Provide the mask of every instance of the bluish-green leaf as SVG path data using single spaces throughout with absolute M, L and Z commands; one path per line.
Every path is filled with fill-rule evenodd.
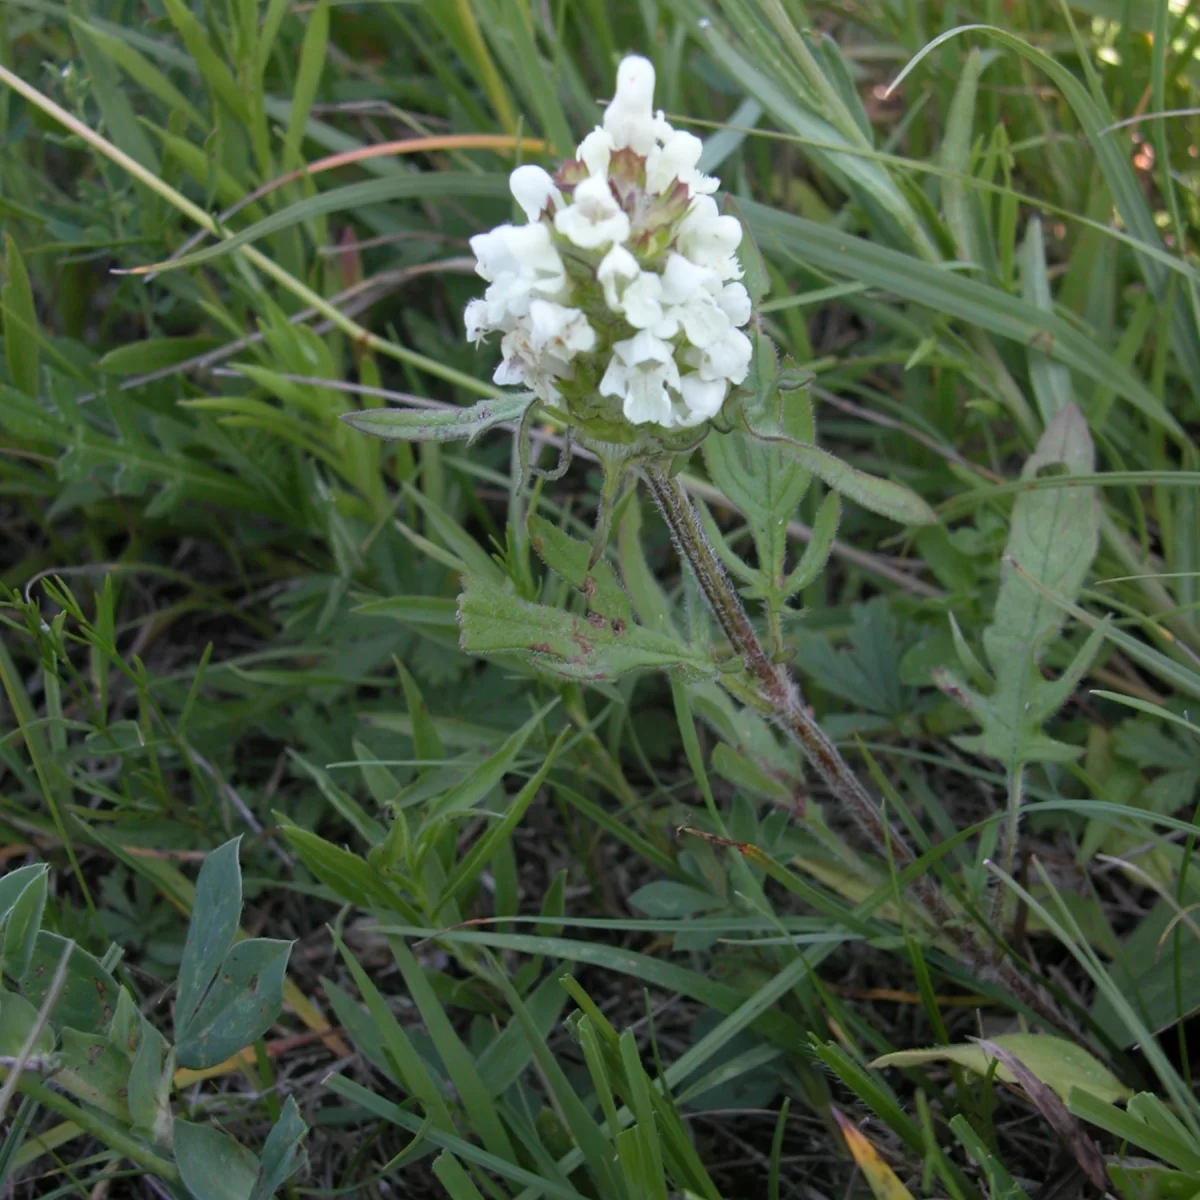
M 0 880 L 0 973 L 13 978 L 21 978 L 27 971 L 41 923 L 47 895 L 48 879 L 47 868 L 41 864 L 34 864 L 9 873 Z
M 180 1066 L 201 1070 L 216 1065 L 262 1036 L 276 1020 L 282 1007 L 284 980 L 292 943 L 273 939 L 253 939 L 236 944 L 221 965 L 216 979 L 188 1026 L 186 1035 L 177 1045 L 177 1056 Z
M 238 859 L 240 837 L 228 842 L 207 855 L 197 880 L 195 902 L 179 970 L 174 1017 L 176 1042 L 183 1043 L 187 1039 L 195 1015 L 236 937 L 240 920 L 242 901 L 241 871 Z
M 87 1033 L 106 1031 L 114 1015 L 119 989 L 114 979 L 92 955 L 73 944 L 64 985 L 52 1011 L 51 1018 L 55 1027 L 68 1026 Z M 44 930 L 38 933 L 28 967 L 21 981 L 21 992 L 39 1009 L 47 998 L 53 979 L 70 940 Z
M 184 1185 L 194 1200 L 248 1200 L 259 1176 L 259 1163 L 253 1154 L 211 1123 L 199 1124 L 176 1118 L 173 1127 L 174 1154 Z
M 270 1200 L 284 1183 L 302 1168 L 305 1158 L 303 1140 L 309 1129 L 301 1116 L 294 1097 L 289 1096 L 279 1117 L 268 1136 L 262 1151 L 260 1173 L 250 1194 L 249 1200 Z

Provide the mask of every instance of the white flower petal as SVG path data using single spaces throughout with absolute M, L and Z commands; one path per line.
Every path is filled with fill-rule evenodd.
M 642 330 L 628 341 L 615 343 L 614 351 L 621 347 L 625 348 L 623 355 L 628 363 L 652 363 L 673 364 L 673 351 L 670 344 L 655 336 L 650 330 Z
M 555 229 L 581 249 L 597 249 L 615 242 L 623 242 L 630 234 L 630 220 L 617 202 L 606 179 L 601 177 L 589 177 L 575 188 L 572 204 L 559 210 L 555 217 Z
M 685 131 L 673 131 L 661 147 L 655 146 L 649 152 L 646 162 L 647 191 L 655 195 L 665 192 L 679 179 L 688 184 L 693 176 L 698 177 L 695 168 L 703 149 L 703 144 L 698 137 Z
M 561 194 L 548 173 L 540 167 L 533 165 L 523 165 L 516 168 L 510 175 L 510 188 L 515 199 L 525 213 L 530 222 L 536 222 L 552 200 L 558 208 L 564 203 Z
M 705 349 L 721 341 L 731 329 L 731 322 L 726 313 L 713 302 L 706 292 L 697 293 L 694 301 L 680 307 L 680 319 L 689 342 L 697 348 Z
M 601 261 L 597 270 L 597 278 L 603 289 L 607 305 L 613 311 L 618 313 L 623 312 L 621 294 L 626 284 L 638 278 L 641 271 L 636 259 L 628 249 L 619 244 L 613 246 Z
M 470 247 L 476 258 L 476 273 L 486 280 L 491 281 L 495 279 L 497 274 L 503 271 L 517 272 L 521 266 L 511 252 L 508 234 L 514 227 L 510 225 L 502 225 L 488 232 L 470 237 Z
M 658 275 L 652 272 L 641 272 L 636 280 L 627 287 L 622 298 L 623 311 L 627 321 L 636 329 L 645 330 L 657 324 L 664 317 L 661 302 L 662 284 Z
M 581 310 L 542 300 L 536 299 L 531 302 L 529 343 L 535 354 L 548 350 L 565 366 L 577 352 L 592 350 L 595 344 L 595 333 Z
M 662 278 L 664 301 L 670 304 L 684 304 L 698 291 L 717 278 L 710 268 L 697 265 L 683 255 L 673 252 L 668 257 Z
M 464 314 L 464 322 L 466 338 L 478 346 L 486 335 L 493 327 L 488 318 L 488 304 L 483 298 L 477 298 L 470 301 L 466 307 Z
M 752 345 L 748 337 L 738 329 L 730 329 L 723 338 L 705 351 L 700 372 L 705 379 L 725 378 L 734 383 L 741 383 L 747 375 L 752 355 Z
M 584 138 L 577 148 L 576 158 L 583 163 L 591 176 L 607 176 L 608 166 L 614 146 L 612 136 L 602 128 L 596 128 Z
M 629 368 L 615 355 L 610 361 L 598 389 L 602 396 L 616 396 L 625 397 L 628 387 Z
M 741 242 L 742 226 L 736 217 L 720 215 L 711 196 L 701 195 L 695 198 L 681 225 L 677 241 L 680 250 L 694 262 L 708 266 L 715 266 L 728 258 Z
M 672 404 L 664 382 L 659 372 L 633 372 L 623 404 L 623 415 L 633 424 L 654 423 L 670 427 L 675 424 Z
M 752 313 L 752 304 L 746 288 L 741 283 L 729 283 L 722 290 L 718 298 L 718 303 L 734 326 L 743 326 L 748 322 Z
M 716 415 L 723 405 L 727 389 L 727 380 L 705 380 L 696 372 L 683 375 L 680 382 L 680 390 L 684 404 L 689 411 L 691 419 L 680 423 L 689 424 L 697 424 Z

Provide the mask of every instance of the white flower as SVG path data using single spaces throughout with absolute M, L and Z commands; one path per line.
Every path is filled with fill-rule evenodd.
M 576 156 L 586 167 L 591 176 L 606 177 L 612 152 L 615 148 L 612 136 L 604 128 L 596 128 L 584 138 L 577 149 Z
M 746 289 L 741 283 L 733 282 L 725 285 L 717 299 L 720 306 L 735 326 L 743 326 L 748 322 L 752 313 L 752 303 Z
M 622 410 L 626 418 L 635 424 L 653 423 L 668 427 L 678 424 L 667 386 L 679 389 L 680 378 L 672 346 L 644 330 L 633 338 L 614 343 L 613 356 L 600 385 L 600 394 L 622 398 Z
M 478 345 L 490 332 L 501 333 L 501 362 L 493 378 L 501 385 L 527 387 L 546 400 L 594 413 L 596 397 L 581 390 L 588 387 L 613 400 L 610 420 L 618 410 L 628 423 L 674 429 L 701 425 L 719 413 L 731 387 L 747 377 L 753 346 L 743 330 L 753 311 L 736 255 L 743 231 L 737 218 L 722 215 L 711 195 L 719 183 L 698 170 L 704 144 L 690 132 L 675 130 L 662 112 L 653 110 L 655 71 L 648 59 L 631 57 L 620 63 L 615 94 L 604 112 L 602 125 L 587 135 L 557 177 L 532 164 L 515 169 L 509 188 L 529 223 L 503 226 L 471 239 L 479 275 L 489 283 L 483 297 L 469 303 L 463 317 L 467 337 Z
M 537 222 L 542 212 L 553 202 L 556 207 L 561 208 L 564 201 L 559 190 L 547 172 L 540 167 L 532 165 L 521 165 L 510 174 L 510 190 L 530 222 Z
M 531 306 L 530 345 L 535 352 L 549 348 L 555 356 L 566 362 L 578 353 L 593 350 L 597 336 L 581 310 L 542 300 L 534 300 Z
M 646 159 L 647 191 L 656 195 L 669 191 L 678 180 L 688 186 L 692 194 L 706 194 L 716 190 L 720 183 L 716 178 L 703 175 L 696 168 L 703 149 L 702 141 L 692 134 L 684 131 L 671 131 L 660 146 L 656 144 L 650 151 Z
M 709 195 L 701 195 L 696 197 L 681 225 L 678 240 L 679 250 L 695 263 L 715 267 L 723 263 L 728 270 L 729 259 L 740 243 L 743 229 L 736 217 L 719 214 L 716 204 Z
M 559 210 L 555 216 L 555 229 L 580 249 L 596 249 L 624 241 L 630 234 L 630 220 L 615 198 L 606 178 L 595 176 L 582 181 L 575 189 L 572 204 Z
M 681 376 L 680 388 L 684 404 L 689 411 L 689 415 L 696 418 L 688 424 L 697 424 L 704 420 L 710 419 L 719 412 L 725 400 L 728 384 L 725 379 L 704 380 L 699 373 L 693 372 Z
M 464 314 L 464 325 L 467 339 L 478 346 L 489 331 L 491 323 L 488 319 L 488 304 L 483 298 L 477 298 L 469 301 Z
M 625 318 L 636 330 L 649 329 L 663 319 L 663 310 L 660 301 L 662 293 L 662 283 L 660 277 L 653 272 L 643 271 L 638 277 L 625 291 L 622 301 Z
M 698 265 L 677 252 L 672 252 L 669 256 L 662 276 L 664 300 L 672 304 L 683 304 L 699 290 L 708 286 L 716 277 L 711 268 Z
M 656 136 L 656 124 L 652 108 L 655 83 L 654 66 L 645 58 L 630 56 L 623 60 L 618 68 L 616 93 L 604 113 L 603 128 L 611 135 L 615 148 L 629 148 L 641 155 L 646 155 L 654 148 Z
M 751 341 L 741 330 L 730 327 L 723 337 L 706 348 L 699 354 L 699 368 L 701 377 L 706 380 L 726 379 L 733 383 L 741 383 L 747 375 L 753 351 Z
M 607 253 L 597 269 L 597 278 L 603 288 L 605 300 L 609 308 L 618 315 L 622 310 L 621 293 L 626 285 L 640 275 L 641 269 L 636 259 L 630 251 L 621 245 L 616 245 Z

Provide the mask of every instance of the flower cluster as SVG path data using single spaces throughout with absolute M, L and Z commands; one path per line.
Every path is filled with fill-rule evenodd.
M 750 367 L 751 343 L 741 328 L 752 316 L 736 253 L 743 231 L 737 218 L 720 214 L 712 195 L 719 181 L 698 171 L 702 143 L 692 134 L 672 128 L 661 111 L 653 113 L 654 69 L 646 59 L 629 56 L 619 66 L 616 94 L 598 126 L 553 177 L 537 166 L 521 166 L 511 174 L 511 189 L 529 224 L 505 225 L 471 239 L 479 275 L 490 283 L 483 297 L 470 302 L 465 312 L 466 336 L 477 344 L 490 333 L 501 332 L 502 361 L 493 378 L 501 385 L 523 385 L 548 402 L 565 402 L 574 414 L 670 429 L 696 427 L 719 413 L 731 384 L 742 383 Z

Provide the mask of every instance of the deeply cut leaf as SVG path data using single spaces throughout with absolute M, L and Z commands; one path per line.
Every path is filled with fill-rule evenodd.
M 1011 770 L 1032 761 L 1058 761 L 1076 756 L 1076 750 L 1044 737 L 1039 727 L 1072 694 L 1098 648 L 1105 629 L 1096 630 L 1058 681 L 1043 680 L 1039 664 L 1049 641 L 1061 630 L 1064 611 L 1026 578 L 1024 572 L 1043 588 L 1072 602 L 1078 594 L 1098 548 L 1099 516 L 1094 488 L 1064 487 L 1023 492 L 1014 504 L 1010 534 L 993 619 L 983 635 L 983 648 L 996 680 L 991 695 L 983 695 L 945 674 L 938 681 L 976 716 L 982 728 L 980 735 L 955 740 L 961 748 L 999 760 Z M 1086 420 L 1076 404 L 1062 409 L 1050 423 L 1022 472 L 1022 479 L 1037 479 L 1045 470 L 1059 470 L 1075 476 L 1092 473 L 1095 453 Z

